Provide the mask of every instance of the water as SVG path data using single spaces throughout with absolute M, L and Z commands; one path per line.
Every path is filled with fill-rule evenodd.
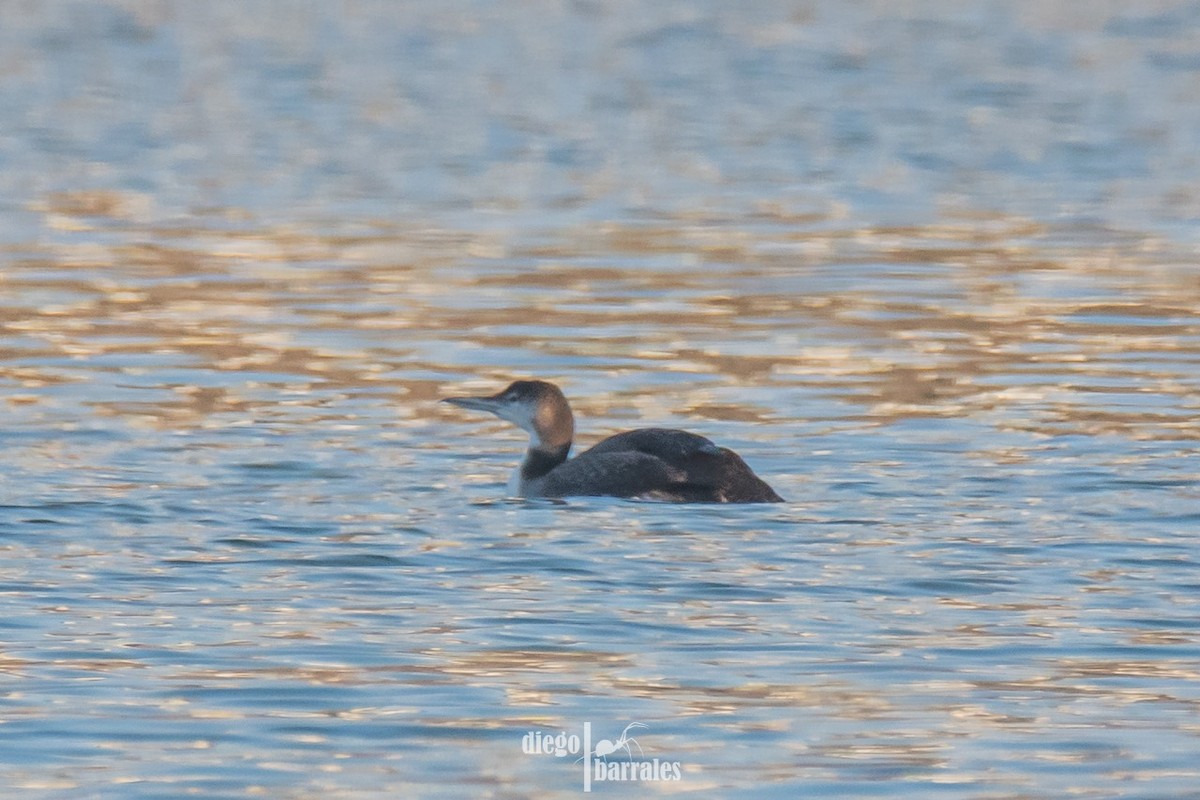
M 1082 19 L 1075 4 L 669 4 L 219 5 L 129 2 L 40 4 L 1 12 L 0 55 L 0 409 L 0 781 L 15 798 L 575 797 L 583 790 L 583 763 L 521 750 L 527 733 L 583 735 L 615 742 L 627 724 L 636 742 L 608 759 L 677 763 L 681 780 L 592 784 L 597 795 L 681 793 L 699 797 L 1161 797 L 1190 795 L 1196 785 L 1200 655 L 1196 430 L 1200 372 L 1196 246 L 1200 13 L 1186 2 L 1098 6 Z M 558 380 L 573 399 L 583 442 L 635 425 L 683 425 L 737 449 L 790 503 L 758 507 L 682 507 L 601 499 L 522 503 L 504 499 L 504 483 L 523 441 L 511 428 L 434 402 L 529 375 Z

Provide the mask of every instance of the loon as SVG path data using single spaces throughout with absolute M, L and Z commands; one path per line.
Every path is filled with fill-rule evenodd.
M 574 438 L 574 419 L 567 399 L 555 384 L 538 380 L 519 380 L 492 396 L 446 398 L 442 401 L 466 409 L 488 411 L 530 433 L 530 443 L 524 459 L 514 474 L 508 490 L 519 497 L 607 496 L 655 499 L 677 502 L 763 503 L 784 500 L 733 451 L 719 447 L 703 436 L 681 430 L 657 428 L 636 429 L 611 436 L 571 459 L 567 459 Z

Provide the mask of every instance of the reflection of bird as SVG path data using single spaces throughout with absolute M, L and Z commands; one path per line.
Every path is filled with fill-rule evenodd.
M 754 473 L 735 452 L 717 446 L 702 436 L 681 430 L 652 428 L 632 430 L 611 436 L 568 461 L 575 425 L 567 399 L 556 385 L 542 381 L 517 381 L 495 395 L 482 397 L 451 397 L 443 401 L 463 408 L 487 411 L 520 427 L 531 435 L 529 448 L 509 487 L 512 494 L 524 497 L 605 496 L 654 498 L 676 502 L 722 502 L 733 503 L 782 502 L 782 498 Z

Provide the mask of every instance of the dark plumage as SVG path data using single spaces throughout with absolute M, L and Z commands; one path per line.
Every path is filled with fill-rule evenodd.
M 542 381 L 517 381 L 494 396 L 449 398 L 444 401 L 465 408 L 488 411 L 525 429 L 531 436 L 530 448 L 515 476 L 514 494 L 527 497 L 599 496 L 649 497 L 677 502 L 725 502 L 732 503 L 782 502 L 782 498 L 753 472 L 735 452 L 719 447 L 704 437 L 683 430 L 650 428 L 628 431 L 607 438 L 572 459 L 567 459 L 574 435 L 574 422 L 567 399 L 555 385 Z

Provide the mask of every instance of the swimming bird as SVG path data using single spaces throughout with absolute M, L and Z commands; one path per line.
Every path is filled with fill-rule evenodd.
M 524 497 L 607 496 L 666 500 L 673 502 L 707 502 L 740 503 L 782 502 L 782 498 L 733 451 L 719 447 L 703 436 L 678 429 L 649 428 L 632 430 L 610 436 L 573 458 L 568 458 L 574 436 L 574 418 L 566 397 L 555 384 L 539 380 L 519 380 L 492 396 L 446 398 L 442 401 L 466 409 L 486 411 L 513 423 L 531 435 L 525 458 L 515 472 L 508 488 L 512 495 Z

